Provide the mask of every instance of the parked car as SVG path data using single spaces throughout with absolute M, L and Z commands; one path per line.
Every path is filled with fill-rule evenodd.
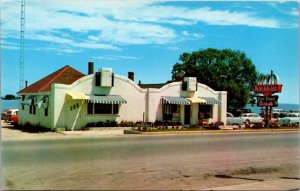
M 4 120 L 5 120 L 5 122 L 9 123 L 13 123 L 17 122 L 18 118 L 18 114 L 19 110 L 17 109 L 11 109 L 6 112 L 6 116 Z
M 229 125 L 239 125 L 239 126 L 243 124 L 244 121 L 243 120 L 241 117 L 233 117 L 235 116 L 231 113 L 227 112 L 227 119 L 226 124 Z
M 241 116 L 242 120 L 243 118 L 243 123 L 244 123 L 246 127 L 250 127 L 250 124 L 254 124 L 256 126 L 260 126 L 258 127 L 262 126 L 263 122 L 263 118 L 260 116 L 259 116 L 255 113 L 243 113 Z
M 5 108 L 3 113 L 2 111 L 1 114 L 1 120 L 6 120 L 7 116 L 7 112 L 12 109 L 10 108 Z
M 238 117 L 242 115 L 240 114 L 247 113 L 251 113 L 253 112 L 249 109 L 228 109 L 228 112 L 232 114 L 234 117 Z
M 295 126 L 299 125 L 299 113 L 288 113 L 284 116 L 286 117 L 280 118 L 278 119 L 278 123 L 281 125 L 291 126 Z
M 15 115 L 12 115 L 11 118 L 11 124 L 16 125 L 18 124 L 18 117 L 19 119 L 18 115 L 19 114 Z

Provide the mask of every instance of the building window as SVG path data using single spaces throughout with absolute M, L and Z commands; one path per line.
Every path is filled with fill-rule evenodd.
M 22 110 L 24 110 L 24 104 L 20 104 L 22 105 Z
M 25 99 L 25 95 L 22 95 L 22 101 L 26 100 Z
M 36 113 L 36 106 L 33 104 L 32 103 L 29 107 L 29 113 L 35 115 Z
M 93 105 L 95 104 L 91 103 L 87 103 L 89 104 L 86 106 L 88 106 L 87 110 L 87 114 L 93 114 Z
M 36 107 L 37 106 L 33 105 L 33 113 L 35 116 L 36 112 Z
M 212 118 L 212 105 L 203 105 L 199 104 L 199 114 L 198 118 L 201 119 L 205 119 Z
M 45 116 L 48 116 L 48 108 L 45 108 Z
M 118 114 L 119 112 L 119 105 L 117 104 L 113 104 L 113 114 Z
M 187 82 L 182 82 L 182 91 L 187 91 Z
M 95 105 L 94 103 L 94 113 L 97 114 L 112 114 L 112 105 L 110 104 L 100 104 L 96 103 Z
M 163 120 L 179 120 L 178 117 L 180 117 L 179 105 L 173 104 L 163 104 Z
M 119 105 L 117 104 L 108 104 L 92 103 L 88 103 L 87 112 L 89 114 L 118 114 L 119 112 Z

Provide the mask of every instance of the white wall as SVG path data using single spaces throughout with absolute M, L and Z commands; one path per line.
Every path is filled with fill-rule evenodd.
M 149 89 L 149 105 L 152 105 L 146 110 L 148 111 L 147 120 L 153 122 L 156 120 L 162 120 L 162 102 L 161 100 L 162 96 L 186 97 L 212 97 L 216 99 L 221 101 L 223 103 L 220 105 L 214 104 L 212 107 L 213 111 L 213 115 L 209 122 L 223 121 L 225 124 L 226 120 L 227 92 L 215 91 L 204 84 L 198 83 L 197 91 L 181 91 L 182 82 L 173 82 L 166 85 L 159 89 Z M 191 103 L 191 118 L 190 120 L 191 124 L 198 124 L 198 103 Z M 180 106 L 180 111 L 181 121 L 184 122 L 184 106 Z
M 110 120 L 115 120 L 119 122 L 123 120 L 130 121 L 142 121 L 145 112 L 146 102 L 146 91 L 135 84 L 131 80 L 118 75 L 114 75 L 114 87 L 99 87 L 95 86 L 95 75 L 91 74 L 80 79 L 70 85 L 55 84 L 53 88 L 54 92 L 55 101 L 54 127 L 58 128 L 65 127 L 70 130 L 82 129 L 87 123 L 96 122 Z M 65 96 L 68 91 L 73 92 L 79 92 L 85 94 L 113 95 L 119 95 L 124 98 L 128 102 L 125 104 L 120 104 L 119 110 L 119 114 L 87 114 L 87 103 L 82 100 L 65 100 Z M 76 105 L 76 107 L 78 103 L 79 107 L 71 111 L 69 107 Z
M 150 88 L 148 89 L 142 89 L 131 80 L 125 77 L 114 75 L 114 87 L 99 87 L 95 86 L 95 74 L 90 74 L 76 81 L 72 85 L 56 84 L 52 84 L 51 92 L 38 94 L 38 100 L 42 98 L 43 95 L 48 94 L 49 96 L 49 108 L 47 117 L 44 116 L 44 109 L 37 109 L 36 115 L 29 114 L 29 105 L 25 106 L 24 112 L 19 104 L 20 114 L 19 122 L 24 125 L 27 121 L 31 124 L 39 124 L 48 128 L 55 129 L 64 128 L 62 129 L 75 130 L 80 129 L 88 123 L 110 120 L 115 120 L 119 122 L 123 121 L 133 121 L 133 122 L 145 120 L 146 121 L 153 122 L 157 120 L 162 120 L 162 96 L 189 97 L 212 97 L 221 101 L 223 105 L 213 105 L 213 116 L 211 121 L 221 121 L 226 122 L 227 92 L 223 92 L 215 91 L 203 84 L 197 83 L 197 91 L 181 91 L 181 86 L 182 82 L 175 82 L 167 84 L 159 89 Z M 125 104 L 119 104 L 119 114 L 87 114 L 87 103 L 83 100 L 66 100 L 66 92 L 73 92 L 87 94 L 110 95 L 120 95 L 128 102 Z M 191 124 L 198 124 L 198 104 L 192 104 L 191 120 Z M 184 122 L 184 106 L 180 106 L 180 113 L 181 121 Z M 29 94 L 25 97 L 27 98 Z
M 43 106 L 40 108 L 39 109 L 37 105 L 36 108 L 36 114 L 30 114 L 29 111 L 30 106 L 28 105 L 24 105 L 24 110 L 22 110 L 22 106 L 21 103 L 23 102 L 22 99 L 19 99 L 19 119 L 18 123 L 21 125 L 26 125 L 24 124 L 28 123 L 32 125 L 37 125 L 48 128 L 51 128 L 51 122 L 52 116 L 50 111 L 53 106 L 53 102 L 50 102 L 49 100 L 48 111 L 48 116 L 45 116 L 45 107 Z M 40 93 L 22 94 L 19 94 L 19 96 L 25 95 L 25 99 L 27 99 L 30 95 L 34 95 L 37 97 L 36 101 L 39 102 L 43 96 L 48 95 L 50 100 L 51 98 L 49 92 L 44 92 Z

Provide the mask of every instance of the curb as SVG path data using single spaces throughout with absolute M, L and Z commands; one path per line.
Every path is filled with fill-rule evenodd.
M 254 130 L 203 130 L 185 131 L 166 131 L 148 132 L 140 132 L 140 134 L 150 135 L 161 134 L 218 134 L 231 133 L 229 134 L 238 133 L 259 133 L 274 132 L 272 133 L 281 132 L 300 132 L 298 128 L 296 129 L 272 129 Z

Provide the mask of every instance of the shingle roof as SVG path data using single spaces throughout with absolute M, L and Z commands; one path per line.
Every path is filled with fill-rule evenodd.
M 85 76 L 84 74 L 67 65 L 60 69 L 54 72 L 38 81 L 29 86 L 28 87 L 21 90 L 17 93 L 32 93 L 43 92 L 47 92 L 51 91 L 51 84 L 54 83 L 67 84 L 67 85 L 71 84 L 77 80 Z

